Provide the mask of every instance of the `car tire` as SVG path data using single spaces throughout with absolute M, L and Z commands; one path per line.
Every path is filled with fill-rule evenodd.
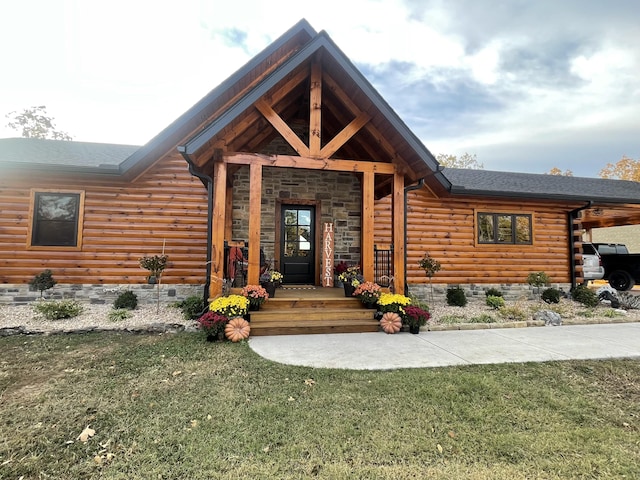
M 610 286 L 619 291 L 627 291 L 631 289 L 635 284 L 634 280 L 628 272 L 622 270 L 618 270 L 613 272 L 609 276 L 609 282 Z

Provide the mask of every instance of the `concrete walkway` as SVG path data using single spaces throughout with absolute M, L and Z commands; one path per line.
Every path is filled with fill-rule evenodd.
M 575 359 L 640 358 L 640 323 L 611 324 L 516 328 L 458 331 L 422 332 L 417 335 L 402 333 L 391 335 L 381 333 L 301 335 L 251 337 L 249 343 L 252 349 L 264 358 L 285 364 L 313 367 L 364 370 L 434 367 L 458 365 L 553 361 Z

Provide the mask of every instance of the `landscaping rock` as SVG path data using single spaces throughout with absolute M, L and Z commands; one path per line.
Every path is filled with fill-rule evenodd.
M 533 319 L 537 321 L 544 321 L 545 326 L 557 326 L 562 325 L 562 317 L 558 313 L 548 310 L 540 310 L 534 314 Z

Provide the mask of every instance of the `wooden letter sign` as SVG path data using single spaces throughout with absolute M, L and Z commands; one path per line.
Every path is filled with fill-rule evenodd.
M 323 223 L 323 239 L 322 256 L 321 283 L 323 287 L 334 287 L 334 236 L 333 223 Z

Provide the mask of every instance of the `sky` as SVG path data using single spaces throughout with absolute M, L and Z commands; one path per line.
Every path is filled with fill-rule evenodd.
M 616 163 L 623 155 L 640 160 L 640 2 L 632 0 L 324 0 L 320 1 L 288 0 L 108 0 L 0 0 L 0 138 L 20 135 L 6 127 L 8 113 L 43 104 L 57 126 L 78 141 L 142 145 L 151 139 L 200 99 L 301 19 L 305 18 L 316 31 L 325 31 L 433 154 L 474 154 L 487 170 L 544 173 L 555 167 L 592 178 L 608 163 Z

